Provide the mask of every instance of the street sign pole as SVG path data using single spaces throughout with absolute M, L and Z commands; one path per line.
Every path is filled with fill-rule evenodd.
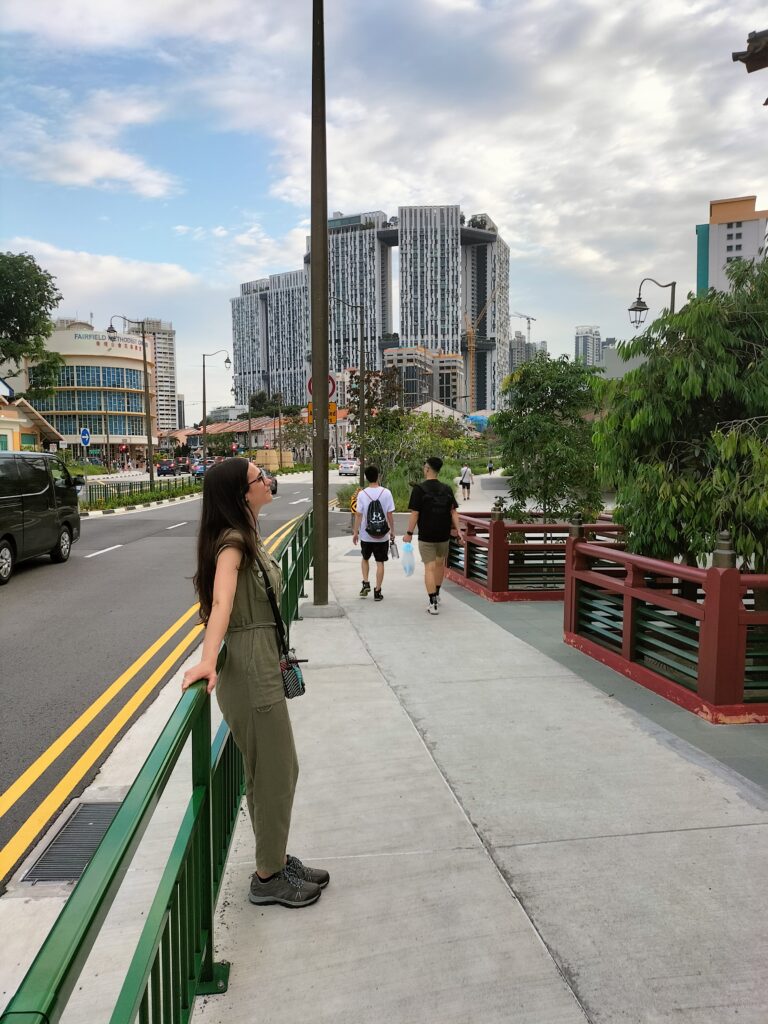
M 323 0 L 313 0 L 312 77 L 311 190 L 311 248 L 310 263 L 311 285 L 311 347 L 313 380 L 323 383 L 313 396 L 313 482 L 312 489 L 314 517 L 313 547 L 314 569 L 314 605 L 327 607 L 328 601 L 328 389 L 324 386 L 329 370 L 328 336 L 328 305 L 327 176 L 325 80 L 324 31 L 324 13 Z

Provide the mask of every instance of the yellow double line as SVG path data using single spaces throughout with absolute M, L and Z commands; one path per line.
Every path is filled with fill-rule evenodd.
M 165 677 L 167 673 L 198 637 L 205 627 L 197 623 L 173 649 L 107 725 L 7 843 L 0 851 L 0 879 L 10 871 L 54 814 L 61 808 L 77 785 L 153 690 Z M 101 712 L 166 644 L 198 611 L 199 605 L 195 603 L 123 672 L 0 796 L 0 819 L 9 810 Z M 274 551 L 300 517 L 297 516 L 273 532 L 265 541 L 270 552 Z

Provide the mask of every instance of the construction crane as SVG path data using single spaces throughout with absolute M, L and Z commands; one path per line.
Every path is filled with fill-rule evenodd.
M 476 411 L 476 331 L 478 326 L 483 319 L 496 294 L 497 286 L 495 286 L 491 292 L 486 302 L 472 324 L 468 313 L 464 316 L 466 329 L 467 345 L 468 383 L 469 409 L 470 413 Z
M 518 312 L 511 313 L 513 317 L 525 319 L 527 322 L 527 341 L 530 346 L 531 340 L 531 322 L 536 320 L 536 318 L 526 314 L 522 314 Z

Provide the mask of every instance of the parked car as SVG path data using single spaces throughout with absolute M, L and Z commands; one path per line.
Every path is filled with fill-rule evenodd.
M 173 460 L 161 460 L 156 467 L 156 474 L 158 477 L 165 476 L 176 476 L 178 472 L 176 464 Z
M 272 495 L 276 495 L 278 487 L 278 482 L 276 477 L 263 467 L 258 467 L 264 476 L 269 482 Z
M 338 471 L 340 476 L 343 475 L 355 476 L 359 475 L 360 467 L 359 459 L 344 459 L 339 462 L 339 467 Z
M 54 563 L 64 563 L 70 558 L 71 546 L 80 538 L 80 518 L 77 489 L 85 484 L 83 476 L 71 476 L 62 459 L 50 454 L 27 452 L 0 452 L 0 586 L 9 582 L 16 563 L 47 553 Z

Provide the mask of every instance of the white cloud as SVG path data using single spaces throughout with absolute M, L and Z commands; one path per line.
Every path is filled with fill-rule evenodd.
M 7 159 L 25 172 L 29 177 L 66 186 L 91 187 L 105 189 L 128 189 L 145 198 L 159 198 L 178 192 L 179 186 L 173 175 L 148 165 L 141 157 L 121 149 L 117 143 L 121 131 L 131 127 L 150 124 L 164 116 L 164 105 L 141 89 L 127 89 L 121 92 L 95 89 L 79 106 L 65 90 L 36 90 L 34 98 L 44 106 L 41 114 L 13 108 L 9 111 L 0 138 Z
M 229 233 L 227 229 L 219 225 L 211 230 L 211 234 L 216 237 L 219 238 L 227 237 Z

